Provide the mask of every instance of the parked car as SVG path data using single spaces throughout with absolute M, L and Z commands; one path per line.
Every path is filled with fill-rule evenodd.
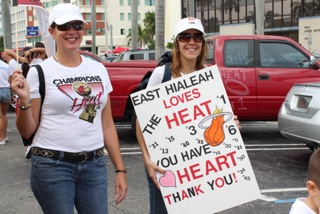
M 106 61 L 111 62 L 112 62 L 116 59 L 118 55 L 107 55 L 109 56 L 105 56 Z
M 155 50 L 146 49 L 143 49 L 139 50 L 130 50 L 122 52 L 118 55 L 118 57 L 113 61 L 116 62 L 122 61 L 135 60 L 155 60 Z
M 91 52 L 87 51 L 80 50 L 79 53 L 83 56 L 95 61 L 103 63 L 109 62 L 107 60 L 102 57 L 99 56 Z
M 320 82 L 312 83 L 294 84 L 288 93 L 280 109 L 278 116 L 278 124 L 281 134 L 288 138 L 299 141 L 306 144 L 309 148 L 313 150 L 320 147 Z

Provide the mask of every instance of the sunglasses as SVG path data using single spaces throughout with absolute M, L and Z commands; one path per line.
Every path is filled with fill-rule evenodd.
M 178 35 L 178 41 L 183 42 L 181 43 L 186 43 L 190 42 L 191 38 L 193 38 L 194 42 L 198 43 L 202 43 L 204 38 L 202 33 L 197 33 L 193 34 L 187 33 L 182 33 Z
M 67 31 L 71 29 L 71 26 L 74 30 L 79 31 L 83 29 L 83 24 L 84 26 L 83 22 L 79 21 L 81 22 L 67 23 L 60 25 L 58 25 L 56 24 L 57 29 L 60 31 Z

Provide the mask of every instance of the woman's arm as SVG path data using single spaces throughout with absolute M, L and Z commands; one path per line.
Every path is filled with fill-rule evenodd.
M 113 164 L 116 170 L 125 170 L 125 168 L 123 160 L 121 155 L 119 141 L 117 133 L 112 116 L 111 109 L 110 99 L 110 95 L 108 95 L 108 100 L 106 105 L 102 112 L 102 125 L 104 137 L 104 143 Z M 119 204 L 126 197 L 127 191 L 126 173 L 122 172 L 118 172 L 116 173 L 115 188 L 116 204 Z
M 18 95 L 19 97 L 19 108 L 17 112 L 16 119 L 16 125 L 20 133 L 23 137 L 28 138 L 35 132 L 38 126 L 39 120 L 40 107 L 41 99 L 39 98 L 30 100 L 30 89 L 29 85 L 27 81 L 23 76 L 21 70 L 15 70 L 12 78 L 11 87 L 12 91 Z M 23 111 L 20 107 L 25 108 Z
M 7 60 L 8 63 L 12 58 L 16 60 L 17 60 L 17 56 L 18 58 L 18 62 L 28 62 L 28 59 L 26 57 L 22 57 L 18 55 L 18 54 L 13 51 L 9 49 L 5 49 L 4 53 L 5 52 L 10 58 L 8 62 Z

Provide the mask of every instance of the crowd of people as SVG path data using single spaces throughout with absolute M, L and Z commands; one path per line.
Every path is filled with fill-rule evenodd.
M 0 63 L 0 145 L 5 145 L 8 139 L 6 133 L 8 120 L 6 114 L 9 105 L 12 101 L 14 92 L 19 97 L 16 108 L 16 124 L 21 136 L 28 138 L 35 134 L 28 155 L 31 160 L 30 185 L 35 197 L 44 213 L 72 213 L 75 207 L 79 213 L 88 213 L 103 214 L 108 213 L 107 174 L 107 167 L 103 149 L 107 150 L 115 169 L 115 199 L 117 204 L 123 201 L 127 194 L 126 169 L 121 154 L 117 133 L 111 113 L 110 94 L 112 87 L 108 74 L 103 65 L 81 56 L 78 51 L 83 37 L 83 26 L 87 24 L 77 6 L 67 3 L 62 3 L 53 7 L 49 16 L 49 32 L 56 44 L 56 54 L 48 59 L 43 42 L 37 42 L 34 47 L 25 48 L 20 56 L 14 50 L 6 49 L 2 55 L 3 59 Z M 172 53 L 171 72 L 172 79 L 206 68 L 205 62 L 206 54 L 205 32 L 202 24 L 199 19 L 189 17 L 179 21 L 176 27 Z M 166 173 L 151 160 L 137 119 L 137 139 L 143 155 L 147 179 L 149 184 L 150 214 L 163 214 L 167 212 L 155 173 Z M 297 200 L 290 213 L 319 213 L 320 198 L 319 189 L 319 150 L 310 159 L 309 170 L 317 173 L 309 173 L 309 180 L 307 184 L 310 195 L 307 199 L 303 198 Z M 165 65 L 155 68 L 150 79 L 148 87 L 160 84 L 164 75 Z M 40 64 L 43 71 L 45 82 L 45 98 L 43 101 L 39 91 L 39 74 L 37 69 L 31 65 Z M 53 84 L 53 79 L 84 79 L 86 75 L 96 79 L 88 82 L 78 81 L 71 84 Z M 81 110 L 70 109 L 76 100 L 81 100 L 85 104 Z M 234 119 L 240 128 L 239 121 L 235 115 Z M 81 173 L 78 172 L 81 164 Z M 87 67 L 96 68 L 91 70 Z
M 25 47 L 22 51 L 21 55 L 12 49 L 5 49 L 1 54 L 0 67 L 1 71 L 0 78 L 0 111 L 0 145 L 4 145 L 8 142 L 7 131 L 8 120 L 7 117 L 7 111 L 10 104 L 16 102 L 15 97 L 14 99 L 14 94 L 10 88 L 11 83 L 14 70 L 20 69 L 23 71 L 23 75 L 27 76 L 26 75 L 31 65 L 37 64 L 41 62 L 48 57 L 46 55 L 45 47 L 43 42 L 36 42 L 34 47 Z

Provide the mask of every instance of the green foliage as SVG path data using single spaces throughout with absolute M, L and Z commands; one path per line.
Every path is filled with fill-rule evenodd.
M 166 46 L 166 48 L 171 49 L 173 49 L 173 43 L 172 42 L 168 42 Z
M 4 41 L 3 36 L 0 36 L 0 52 L 3 52 L 4 50 Z
M 145 17 L 143 21 L 144 23 L 145 28 L 144 29 L 145 41 L 143 42 L 148 45 L 149 49 L 155 49 L 155 43 L 154 39 L 155 33 L 155 13 L 153 12 L 148 11 L 145 15 Z
M 138 24 L 138 42 L 141 48 L 144 44 L 147 44 L 149 49 L 155 49 L 155 43 L 154 39 L 155 31 L 155 13 L 150 11 L 145 14 L 145 17 L 143 21 L 144 25 L 145 28 L 143 30 L 140 24 Z M 127 36 L 128 39 L 129 37 L 128 45 L 130 45 L 131 35 L 131 33 L 130 32 Z

